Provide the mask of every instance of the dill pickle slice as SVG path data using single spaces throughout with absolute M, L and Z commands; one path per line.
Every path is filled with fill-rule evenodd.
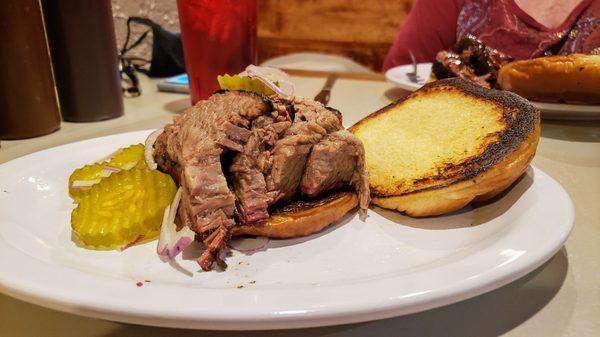
M 136 144 L 130 146 L 126 148 L 121 149 L 111 156 L 107 164 L 107 165 L 115 167 L 122 169 L 129 169 L 138 164 L 142 162 L 144 158 L 144 144 Z
M 111 174 L 111 172 L 104 169 L 108 166 L 123 170 L 127 170 L 137 166 L 144 165 L 144 144 L 136 144 L 125 148 L 121 148 L 104 161 L 100 163 L 89 164 L 75 170 L 73 172 L 69 178 L 69 195 L 76 201 L 89 192 L 91 186 L 80 187 L 74 188 L 72 184 L 76 181 L 90 182 L 92 184 Z
M 274 94 L 274 91 L 259 80 L 245 76 L 233 75 L 223 75 L 216 77 L 220 85 L 221 89 L 226 90 L 240 90 L 247 91 L 264 94 L 268 96 Z
M 72 184 L 76 181 L 93 181 L 101 179 L 101 174 L 104 169 L 106 165 L 105 163 L 98 163 L 94 164 L 86 165 L 85 166 L 75 170 L 69 177 L 69 193 L 72 198 L 76 200 L 80 199 L 81 197 L 89 191 L 91 187 L 84 187 L 74 188 Z
M 111 249 L 118 248 L 135 241 L 141 237 L 145 240 L 158 236 L 165 207 L 171 203 L 177 189 L 173 180 L 169 175 L 143 167 L 136 167 L 130 170 L 124 170 L 110 175 L 91 187 L 88 193 L 82 196 L 78 205 L 71 213 L 71 225 L 75 234 L 87 248 L 102 249 Z

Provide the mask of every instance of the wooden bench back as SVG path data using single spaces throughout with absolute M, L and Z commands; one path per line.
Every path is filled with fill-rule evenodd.
M 386 54 L 399 28 L 404 22 L 414 0 L 360 0 L 259 0 L 258 48 L 259 62 L 277 56 L 295 52 L 319 52 L 346 56 L 376 71 L 380 70 Z

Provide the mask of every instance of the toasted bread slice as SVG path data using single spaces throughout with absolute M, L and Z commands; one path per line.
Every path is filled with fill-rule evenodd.
M 432 216 L 460 209 L 473 200 L 479 201 L 493 197 L 512 184 L 525 170 L 534 156 L 540 133 L 540 114 L 527 100 L 509 92 L 485 89 L 460 79 L 453 78 L 430 83 L 402 100 L 393 103 L 363 119 L 349 129 L 364 143 L 366 155 L 366 167 L 369 172 L 373 204 L 402 211 L 412 216 Z

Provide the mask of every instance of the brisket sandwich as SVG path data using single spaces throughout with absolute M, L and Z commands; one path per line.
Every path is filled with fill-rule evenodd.
M 223 256 L 229 238 L 233 235 L 251 234 L 280 238 L 286 238 L 306 235 L 319 231 L 356 207 L 366 210 L 370 201 L 368 179 L 365 169 L 363 145 L 357 137 L 343 129 L 341 115 L 338 111 L 311 100 L 298 97 L 289 97 L 277 94 L 269 96 L 243 91 L 221 91 L 190 108 L 165 127 L 154 143 L 154 158 L 160 170 L 171 175 L 182 190 L 175 222 L 179 228 L 188 227 L 196 233 L 196 239 L 202 241 L 207 248 L 197 261 L 204 270 L 210 270 L 214 262 L 223 266 Z

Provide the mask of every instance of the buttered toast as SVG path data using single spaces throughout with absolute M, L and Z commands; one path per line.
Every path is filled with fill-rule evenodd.
M 436 215 L 460 209 L 472 201 L 482 201 L 493 197 L 512 184 L 525 170 L 535 154 L 540 132 L 540 122 L 539 111 L 526 100 L 510 92 L 486 89 L 457 78 L 430 83 L 402 100 L 393 103 L 361 120 L 349 129 L 364 143 L 366 165 L 369 175 L 373 203 L 382 207 L 396 209 L 415 217 Z

